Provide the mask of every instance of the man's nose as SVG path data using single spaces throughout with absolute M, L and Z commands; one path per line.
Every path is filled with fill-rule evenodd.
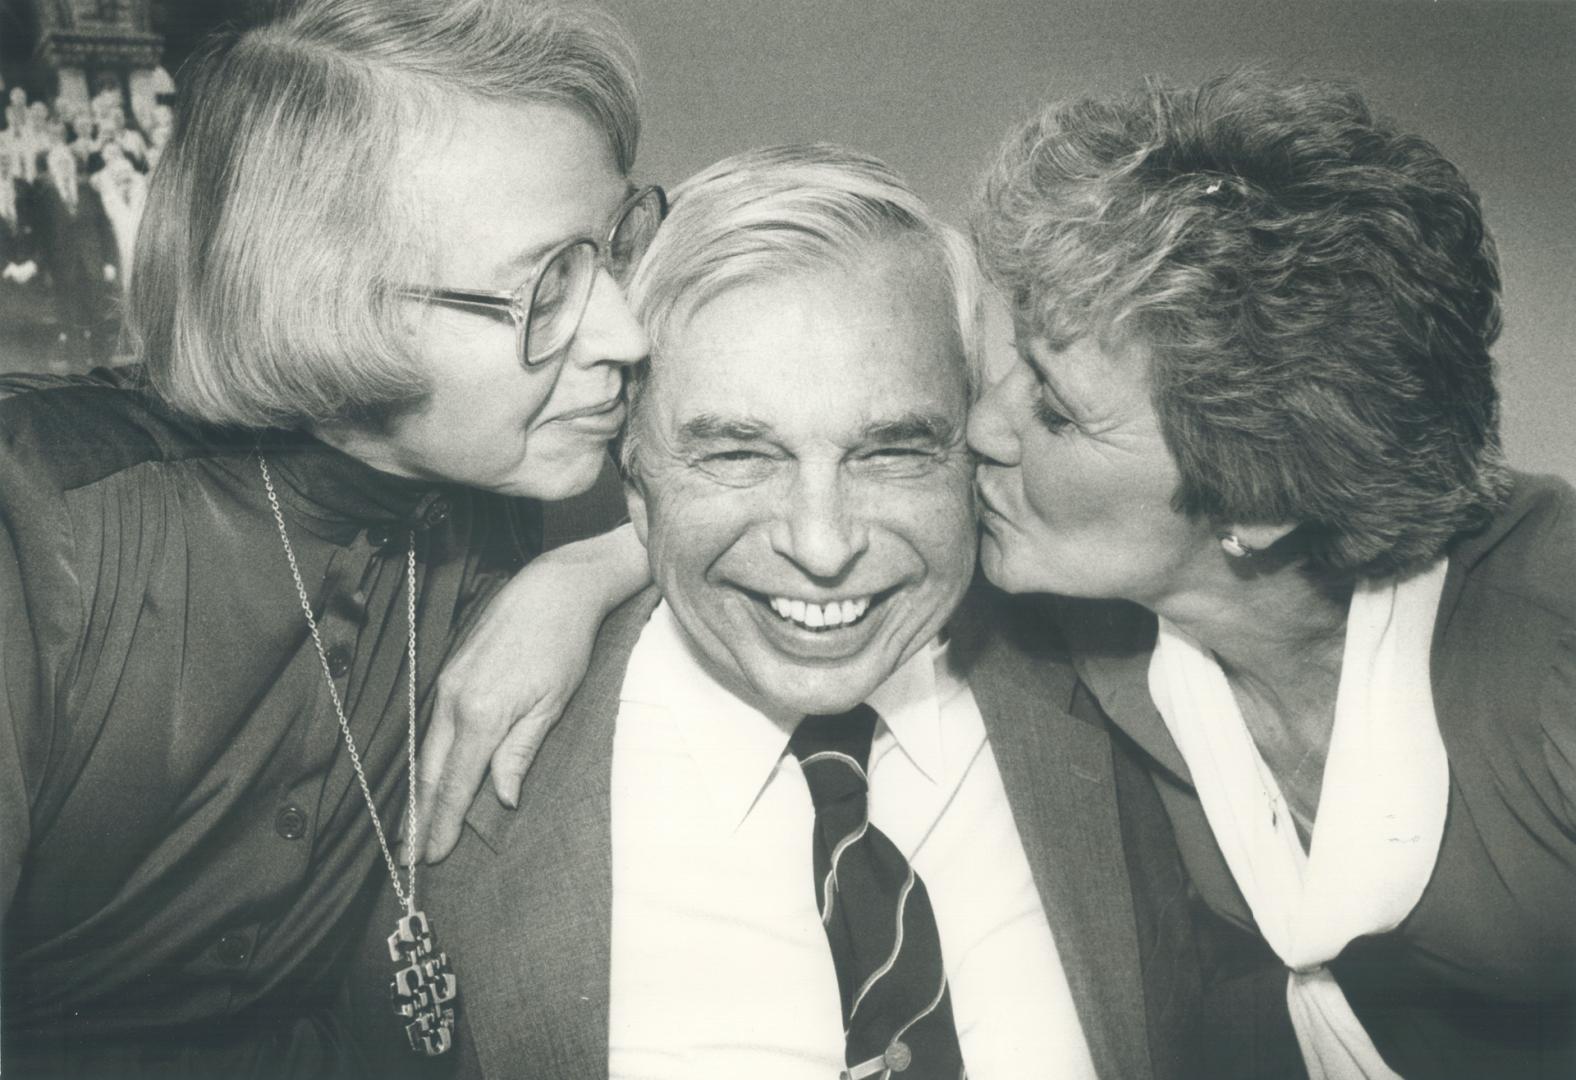
M 842 478 L 834 473 L 829 475 L 800 475 L 774 531 L 773 544 L 777 552 L 794 563 L 810 577 L 823 580 L 837 579 L 849 571 L 868 546 L 868 527 L 854 493 L 847 491 Z
M 1019 464 L 1020 444 L 1014 422 L 1015 414 L 1009 397 L 1014 393 L 1027 394 L 1029 390 L 1021 385 L 1013 373 L 1009 372 L 993 382 L 986 383 L 970 408 L 967 425 L 967 443 L 972 452 L 985 462 L 1010 466 Z
M 623 366 L 636 363 L 645 358 L 649 351 L 649 339 L 629 306 L 623 289 L 605 269 L 599 269 L 575 338 L 575 353 L 582 363 L 591 364 L 607 362 Z

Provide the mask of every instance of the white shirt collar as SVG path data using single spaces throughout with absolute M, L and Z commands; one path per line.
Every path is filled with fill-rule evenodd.
M 793 726 L 763 714 L 718 683 L 703 667 L 667 603 L 659 603 L 632 653 L 620 699 L 668 709 L 675 727 L 708 784 L 730 831 L 741 823 L 784 758 Z M 933 641 L 921 648 L 867 698 L 898 746 L 928 780 L 939 783 L 944 773 L 940 697 L 964 687 L 947 669 L 945 646 Z

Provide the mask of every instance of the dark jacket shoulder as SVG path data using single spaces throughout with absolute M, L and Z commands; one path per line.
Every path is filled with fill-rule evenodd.
M 457 847 L 442 863 L 426 869 L 423 903 L 453 960 L 460 984 L 454 1051 L 438 1061 L 415 1058 L 405 1050 L 401 1024 L 387 1007 L 388 962 L 384 934 L 401 910 L 386 886 L 347 979 L 345 1024 L 374 1075 L 432 1078 L 514 1074 L 520 1067 L 488 1058 L 530 1047 L 532 1075 L 588 1075 L 605 1066 L 611 907 L 610 788 L 614 724 L 628 660 L 659 598 L 654 586 L 628 600 L 603 620 L 587 673 L 558 722 L 545 737 L 524 783 L 517 810 L 503 806 L 486 784 L 476 796 Z
M 958 673 L 979 691 L 978 681 L 984 677 L 1003 691 L 1027 699 L 1042 698 L 1046 704 L 1064 712 L 1069 706 L 1074 683 L 1073 654 L 1065 628 L 1057 616 L 1052 598 L 1035 595 L 1013 595 L 1002 592 L 981 578 L 974 582 L 945 627 L 951 662 Z
M 545 736 L 522 789 L 520 812 L 501 805 L 486 784 L 477 794 L 466 817 L 467 829 L 494 854 L 509 849 L 511 832 L 531 815 L 525 812 L 553 788 L 548 782 L 563 776 L 576 778 L 570 782 L 606 788 L 613 725 L 628 663 L 635 646 L 661 597 L 654 585 L 647 587 L 613 610 L 602 623 L 594 643 L 586 673 L 559 720 Z M 559 793 L 551 792 L 541 810 L 552 814 Z M 461 845 L 469 843 L 469 835 L 462 837 Z

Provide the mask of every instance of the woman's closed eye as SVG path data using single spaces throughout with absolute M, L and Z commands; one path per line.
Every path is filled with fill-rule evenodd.
M 1052 433 L 1059 433 L 1073 424 L 1072 419 L 1061 412 L 1055 407 L 1049 403 L 1042 392 L 1036 391 L 1032 406 L 1035 417 Z

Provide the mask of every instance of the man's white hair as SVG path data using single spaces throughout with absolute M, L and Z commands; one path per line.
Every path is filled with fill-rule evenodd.
M 733 287 L 836 266 L 857 266 L 880 244 L 911 242 L 930 252 L 951 293 L 960 357 L 974 388 L 981 347 L 982 278 L 970 243 L 960 231 L 942 222 L 890 167 L 871 156 L 830 143 L 773 146 L 730 156 L 689 178 L 672 193 L 672 210 L 632 279 L 628 300 L 651 340 L 651 359 L 630 371 L 628 383 L 629 420 L 621 452 L 625 475 L 635 476 L 638 453 L 640 398 L 651 363 L 659 364 L 666 345 L 696 309 Z

